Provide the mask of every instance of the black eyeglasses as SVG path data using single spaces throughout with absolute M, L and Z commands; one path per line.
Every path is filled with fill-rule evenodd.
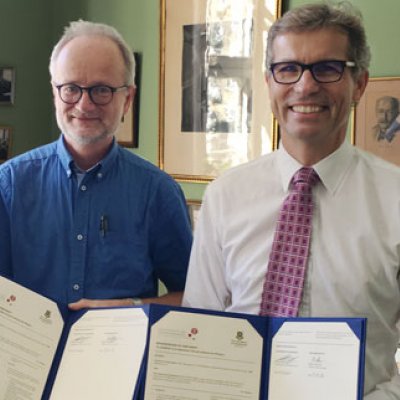
M 275 81 L 282 84 L 292 84 L 298 82 L 302 76 L 305 70 L 310 70 L 314 80 L 320 83 L 330 83 L 339 81 L 343 75 L 345 67 L 355 67 L 355 62 L 351 61 L 329 60 L 325 60 L 310 64 L 305 64 L 293 61 L 272 63 L 269 68 L 271 71 Z
M 62 101 L 68 104 L 74 104 L 78 102 L 81 98 L 83 94 L 83 91 L 87 91 L 92 102 L 97 105 L 106 105 L 111 102 L 112 99 L 115 92 L 119 91 L 128 87 L 129 86 L 124 85 L 119 87 L 113 87 L 105 85 L 97 85 L 89 87 L 82 87 L 75 84 L 67 83 L 68 84 L 56 85 L 60 97 Z

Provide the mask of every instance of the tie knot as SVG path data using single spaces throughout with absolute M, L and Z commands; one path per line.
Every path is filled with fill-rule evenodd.
M 296 184 L 302 183 L 307 185 L 311 187 L 317 183 L 319 179 L 318 175 L 313 168 L 305 167 L 303 167 L 296 172 L 293 177 L 292 180 L 293 185 L 298 185 Z

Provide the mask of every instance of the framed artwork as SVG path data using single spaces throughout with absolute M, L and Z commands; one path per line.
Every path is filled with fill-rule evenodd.
M 15 94 L 15 69 L 11 67 L 0 67 L 0 105 L 10 105 L 14 104 Z
M 187 200 L 187 205 L 191 223 L 192 229 L 194 231 L 199 214 L 201 206 L 201 201 L 199 200 L 189 200 L 191 199 Z
M 118 142 L 121 146 L 132 148 L 137 148 L 139 145 L 139 116 L 140 94 L 141 70 L 141 54 L 134 52 L 135 64 L 135 78 L 136 92 L 132 103 L 128 111 L 125 116 L 124 121 L 120 125 L 115 135 Z
M 281 12 L 281 0 L 238 0 L 227 2 L 223 0 L 160 0 L 161 18 L 160 79 L 159 166 L 179 181 L 207 182 L 217 177 L 227 169 L 253 159 L 275 149 L 277 134 L 270 107 L 267 86 L 264 80 L 264 57 L 266 37 L 269 28 Z
M 11 127 L 5 126 L 0 126 L 0 163 L 4 162 L 5 161 L 9 158 L 10 158 L 11 151 L 11 140 L 12 136 L 11 131 Z
M 388 161 L 400 166 L 400 77 L 389 77 L 387 78 L 370 78 L 365 93 L 356 107 L 354 113 L 354 125 L 352 139 L 352 143 Z

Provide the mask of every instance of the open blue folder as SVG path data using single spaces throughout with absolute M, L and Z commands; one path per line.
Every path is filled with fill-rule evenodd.
M 365 352 L 366 322 L 365 318 L 284 318 L 268 317 L 152 304 L 128 309 L 142 310 L 147 318 L 145 341 L 137 375 L 131 377 L 134 383 L 131 398 L 135 400 L 178 399 L 201 399 L 280 400 L 294 391 L 297 399 L 305 398 L 309 400 L 320 396 L 320 390 L 324 391 L 324 399 L 337 390 L 346 394 L 349 399 L 362 400 Z M 63 396 L 49 397 L 57 379 L 64 380 L 59 375 L 61 362 L 71 350 L 67 345 L 73 327 L 85 317 L 95 314 L 99 309 L 62 314 L 66 317 L 64 329 L 42 399 L 60 400 Z M 100 310 L 111 315 L 119 308 Z M 97 376 L 98 381 L 108 380 L 108 376 Z M 122 365 L 112 365 L 116 371 Z M 99 352 L 99 359 L 104 349 Z M 92 398 L 81 397 L 86 400 Z

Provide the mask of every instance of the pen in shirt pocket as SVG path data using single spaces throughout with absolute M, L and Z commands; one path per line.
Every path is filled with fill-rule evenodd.
M 108 217 L 105 215 L 101 215 L 100 220 L 100 233 L 102 237 L 106 237 L 105 236 L 108 231 L 109 226 Z

